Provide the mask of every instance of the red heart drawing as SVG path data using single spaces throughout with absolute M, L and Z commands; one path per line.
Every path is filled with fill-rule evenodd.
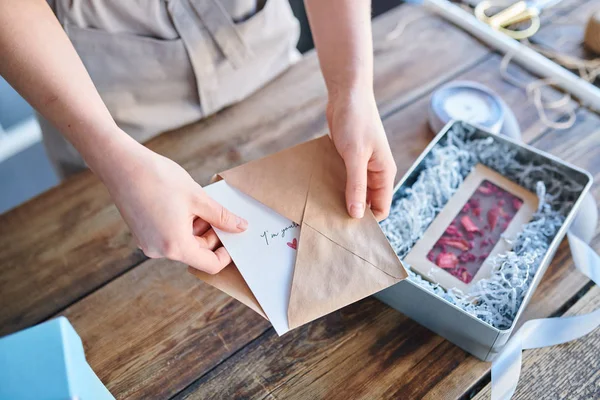
M 295 237 L 292 242 L 287 242 L 287 245 L 291 248 L 295 250 L 297 250 L 297 240 Z

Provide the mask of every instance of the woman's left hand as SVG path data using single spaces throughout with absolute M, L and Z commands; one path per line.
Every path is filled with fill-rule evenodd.
M 367 207 L 371 210 L 378 221 L 385 219 L 389 213 L 392 198 L 394 181 L 397 170 L 377 108 L 372 90 L 365 91 L 350 91 L 330 96 L 327 108 L 327 117 L 332 138 L 335 146 L 344 161 L 347 173 L 346 190 L 346 201 L 348 213 L 355 218 L 362 218 Z

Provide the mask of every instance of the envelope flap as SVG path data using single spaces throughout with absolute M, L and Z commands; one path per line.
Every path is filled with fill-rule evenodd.
M 309 187 L 301 230 L 288 311 L 288 320 L 290 328 L 294 328 L 382 290 L 406 278 L 407 273 L 382 231 L 372 213 L 368 210 L 362 219 L 352 219 L 346 211 L 345 198 L 346 172 L 343 161 L 335 149 L 330 139 L 319 141 L 314 168 Z
M 295 328 L 369 296 L 401 281 L 374 267 L 366 261 L 334 243 L 309 226 L 304 224 L 301 229 L 298 253 L 288 308 L 288 323 L 291 330 Z
M 352 219 L 346 211 L 345 200 L 346 173 L 344 164 L 328 135 L 251 162 L 218 174 L 228 183 L 287 218 L 301 224 L 299 244 L 288 309 L 289 328 L 294 328 L 386 288 L 408 276 L 370 210 L 363 219 Z
M 366 261 L 372 266 L 395 278 L 402 279 L 406 277 L 407 273 L 370 210 L 366 211 L 365 216 L 361 219 L 354 219 L 348 216 L 345 199 L 346 172 L 344 163 L 330 140 L 320 142 L 319 152 L 311 180 L 307 198 L 303 222 L 322 234 L 343 248 Z
M 187 271 L 206 283 L 218 289 L 239 301 L 266 319 L 268 319 L 262 308 L 253 294 L 237 268 L 233 262 L 217 274 L 213 275 L 203 272 L 189 266 Z
M 311 176 L 314 164 L 315 150 L 322 137 L 290 148 L 260 159 L 252 161 L 219 174 L 227 183 L 252 197 L 278 213 L 299 224 L 302 220 Z

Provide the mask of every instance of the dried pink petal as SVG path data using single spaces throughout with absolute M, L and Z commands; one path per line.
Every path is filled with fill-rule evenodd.
M 469 245 L 467 241 L 464 239 L 443 237 L 438 240 L 438 242 L 442 247 L 442 251 L 445 252 L 446 245 L 449 246 L 456 248 L 462 251 L 466 251 L 469 249 Z
M 457 227 L 453 225 L 449 225 L 445 232 L 445 233 L 449 235 L 450 236 L 458 236 L 460 233 Z
M 461 217 L 461 223 L 464 228 L 467 232 L 479 232 L 479 229 L 471 219 L 468 215 L 466 215 Z
M 490 230 L 494 230 L 496 226 L 498 219 L 498 215 L 499 213 L 497 208 L 492 208 L 494 209 L 489 210 L 487 214 L 487 217 L 490 228 Z
M 455 268 L 459 261 L 457 257 L 454 253 L 443 252 L 439 254 L 437 258 L 436 263 L 440 268 L 447 269 L 451 269 Z
M 490 187 L 485 186 L 481 186 L 476 190 L 479 192 L 485 195 L 489 195 L 492 194 L 492 188 Z

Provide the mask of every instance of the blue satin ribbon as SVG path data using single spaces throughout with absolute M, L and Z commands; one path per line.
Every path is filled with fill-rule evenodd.
M 600 308 L 590 313 L 576 316 L 538 319 L 528 321 L 514 334 L 492 364 L 491 382 L 492 388 L 492 400 L 509 400 L 516 390 L 521 370 L 522 350 L 538 348 L 562 344 L 579 338 L 588 334 L 600 325 Z M 577 269 L 598 285 L 600 285 L 600 257 L 588 244 L 570 231 L 567 235 L 574 263 Z

